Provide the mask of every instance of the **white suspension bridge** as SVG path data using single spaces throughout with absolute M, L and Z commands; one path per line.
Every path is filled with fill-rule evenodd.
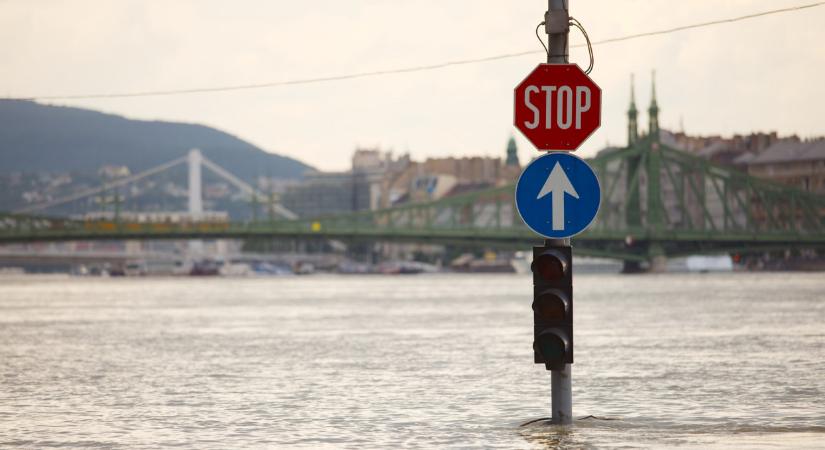
M 184 215 L 189 222 L 208 220 L 217 215 L 217 212 L 204 210 L 203 192 L 203 167 L 236 188 L 251 201 L 261 205 L 266 204 L 276 219 L 294 219 L 298 216 L 280 204 L 275 196 L 262 192 L 204 156 L 199 149 L 191 149 L 186 155 L 132 175 L 103 183 L 98 186 L 14 210 L 14 214 L 48 213 L 50 209 L 96 197 L 159 175 L 186 164 L 188 172 L 188 209 L 183 214 L 179 211 L 156 212 L 159 216 L 170 215 Z M 180 259 L 182 255 L 161 251 L 142 249 L 136 242 L 128 243 L 124 250 L 112 249 L 102 249 L 77 245 L 51 244 L 47 246 L 22 244 L 9 246 L 0 246 L 0 263 L 32 263 L 56 261 L 73 264 L 126 261 L 131 260 L 171 260 Z M 273 260 L 273 256 L 248 254 L 228 254 L 225 246 L 219 244 L 217 253 L 224 257 L 266 260 Z M 185 258 L 196 258 L 204 256 L 203 242 L 190 239 Z M 306 260 L 307 255 L 291 255 L 287 254 L 278 256 L 277 260 L 290 262 L 299 258 Z
M 186 155 L 135 174 L 104 183 L 97 187 L 87 189 L 68 195 L 24 207 L 13 212 L 17 214 L 27 214 L 43 212 L 55 207 L 100 195 L 102 193 L 133 184 L 168 171 L 182 164 L 188 164 L 188 215 L 190 220 L 195 221 L 202 220 L 207 213 L 204 209 L 203 196 L 202 167 L 206 167 L 211 172 L 237 188 L 252 201 L 267 199 L 274 214 L 283 219 L 294 219 L 298 216 L 283 206 L 269 194 L 264 193 L 207 158 L 197 149 L 191 149 Z

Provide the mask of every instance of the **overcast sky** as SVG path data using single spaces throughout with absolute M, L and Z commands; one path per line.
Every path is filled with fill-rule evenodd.
M 546 7 L 546 1 L 460 0 L 261 1 L 227 0 L 0 0 L 0 96 L 37 96 L 192 88 L 309 78 L 420 65 L 541 48 L 533 32 Z M 515 133 L 523 162 L 537 153 L 512 127 L 512 89 L 543 57 L 534 55 L 423 72 L 305 85 L 232 92 L 141 98 L 49 101 L 55 104 L 81 106 L 136 118 L 202 123 L 232 133 L 271 152 L 295 157 L 325 171 L 348 169 L 352 152 L 356 146 L 376 146 L 399 153 L 410 152 L 413 158 L 472 155 L 503 156 L 509 134 Z M 603 89 L 602 127 L 577 152 L 587 157 L 608 143 L 624 144 L 630 72 L 637 73 L 637 101 L 645 110 L 650 98 L 650 71 L 656 68 L 662 126 L 695 134 L 734 134 L 757 130 L 809 136 L 825 134 L 823 107 L 825 95 L 825 6 L 741 22 L 594 47 L 596 66 L 591 76 Z M 595 40 L 814 2 L 810 0 L 571 0 L 571 14 L 580 20 Z M 587 65 L 586 51 L 573 50 L 572 61 Z M 575 34 L 571 43 L 583 42 Z

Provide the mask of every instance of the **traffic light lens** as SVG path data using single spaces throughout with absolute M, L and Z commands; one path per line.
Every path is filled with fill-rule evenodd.
M 546 335 L 539 338 L 537 349 L 542 356 L 545 362 L 563 361 L 565 353 L 565 346 L 562 340 L 558 336 L 552 335 Z
M 534 270 L 543 280 L 559 280 L 565 277 L 565 265 L 559 258 L 552 255 L 542 255 L 534 262 Z
M 547 321 L 560 321 L 564 320 L 567 312 L 565 303 L 558 295 L 550 293 L 552 294 L 544 294 L 538 297 L 534 305 L 534 310 L 539 317 Z

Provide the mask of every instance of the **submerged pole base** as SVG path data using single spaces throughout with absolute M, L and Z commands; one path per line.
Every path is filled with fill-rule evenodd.
M 571 365 L 565 364 L 563 369 L 551 371 L 552 416 L 550 422 L 554 424 L 567 425 L 572 424 L 573 420 L 572 411 L 572 388 Z

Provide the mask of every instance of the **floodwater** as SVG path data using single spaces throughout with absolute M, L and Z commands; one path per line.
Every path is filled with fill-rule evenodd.
M 523 422 L 549 415 L 550 375 L 532 360 L 531 279 L 523 275 L 320 276 L 257 279 L 0 279 L 0 448 L 41 448 L 54 447 L 227 449 L 231 448 L 697 448 L 825 448 L 825 279 L 822 273 L 624 275 L 576 275 L 576 361 L 573 366 L 574 416 L 593 416 L 566 428 L 542 425 L 519 427 Z

